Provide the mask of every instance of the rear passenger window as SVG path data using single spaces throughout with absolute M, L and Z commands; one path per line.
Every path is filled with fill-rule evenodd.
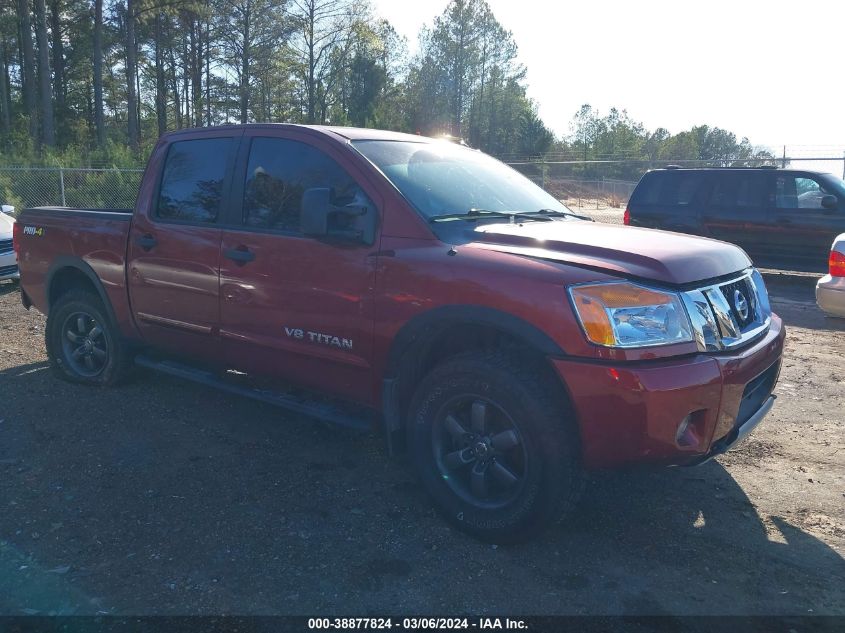
M 329 187 L 332 193 L 332 203 L 338 206 L 353 204 L 373 205 L 353 178 L 332 159 L 321 151 L 307 144 L 286 139 L 257 137 L 253 139 L 250 150 L 244 193 L 244 223 L 248 226 L 294 232 L 300 232 L 300 215 L 303 192 L 307 189 L 315 187 Z
M 216 221 L 221 205 L 223 183 L 232 146 L 232 138 L 216 138 L 181 141 L 172 144 L 167 153 L 158 200 L 156 214 L 158 218 L 203 223 L 212 223 Z
M 757 174 L 728 173 L 724 174 L 717 174 L 714 179 L 714 183 L 708 204 L 713 207 L 744 208 L 759 208 L 762 202 L 763 188 L 762 178 Z

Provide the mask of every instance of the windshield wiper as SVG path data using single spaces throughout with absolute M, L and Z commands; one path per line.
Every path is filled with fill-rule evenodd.
M 581 215 L 568 211 L 564 211 L 549 209 L 542 209 L 532 212 L 526 212 L 520 216 L 528 214 L 539 215 L 547 217 L 569 217 L 589 221 L 595 221 L 594 219 L 588 216 Z
M 453 220 L 472 220 L 492 218 L 513 218 L 516 214 L 512 212 L 505 212 L 493 211 L 482 209 L 471 209 L 464 213 L 456 213 L 436 215 L 429 218 L 429 222 L 437 222 Z
M 464 213 L 456 213 L 436 215 L 429 218 L 429 222 L 437 222 L 455 220 L 461 220 L 472 221 L 480 219 L 497 218 L 504 218 L 508 219 L 513 223 L 519 223 L 526 220 L 539 221 L 550 221 L 552 217 L 570 217 L 583 220 L 594 221 L 593 219 L 587 216 L 578 215 L 571 212 L 548 209 L 542 209 L 538 211 L 531 212 L 517 211 L 508 212 L 504 211 L 492 211 L 484 209 L 471 209 Z

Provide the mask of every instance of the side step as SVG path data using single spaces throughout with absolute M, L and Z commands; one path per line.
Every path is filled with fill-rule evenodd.
M 371 431 L 374 427 L 373 422 L 375 414 L 366 408 L 353 405 L 341 406 L 334 404 L 329 400 L 305 396 L 301 394 L 287 393 L 239 385 L 220 377 L 212 372 L 168 359 L 160 359 L 145 355 L 138 355 L 135 359 L 136 365 L 175 377 L 195 382 L 230 393 L 271 404 L 293 412 L 314 417 L 334 424 L 361 431 Z

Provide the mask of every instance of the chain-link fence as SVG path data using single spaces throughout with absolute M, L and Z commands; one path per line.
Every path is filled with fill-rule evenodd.
M 685 167 L 757 167 L 767 164 L 778 166 L 830 172 L 838 175 L 845 170 L 845 157 L 789 157 L 785 155 L 776 159 L 655 161 L 646 159 L 560 160 L 548 156 L 543 159 L 511 159 L 506 162 L 573 209 L 591 213 L 606 211 L 610 215 L 621 213 L 641 176 L 650 169 L 664 167 L 670 162 Z M 0 203 L 13 205 L 18 209 L 36 206 L 65 206 L 85 208 L 129 208 L 134 206 L 142 175 L 143 169 L 71 168 L 66 167 L 0 167 Z
M 130 208 L 134 206 L 140 184 L 143 169 L 116 169 L 21 167 L 0 167 L 0 203 L 13 205 L 18 209 L 37 206 L 65 206 L 81 208 Z
M 801 156 L 789 157 L 785 155 L 776 159 L 762 159 L 670 160 L 661 161 L 644 159 L 558 160 L 549 156 L 537 159 L 507 160 L 508 164 L 563 202 L 573 210 L 579 210 L 598 219 L 605 219 L 604 215 L 615 216 L 618 210 L 619 219 L 637 183 L 644 173 L 652 169 L 665 167 L 671 164 L 686 168 L 705 167 L 759 167 L 768 166 L 828 172 L 838 176 L 845 176 L 845 156 Z

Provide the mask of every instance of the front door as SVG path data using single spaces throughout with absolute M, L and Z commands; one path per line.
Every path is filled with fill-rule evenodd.
M 300 209 L 303 192 L 312 187 L 330 187 L 333 205 L 379 205 L 378 195 L 353 165 L 341 166 L 342 159 L 328 143 L 294 131 L 276 137 L 257 129 L 246 133 L 238 162 L 238 181 L 232 192 L 243 201 L 242 208 L 223 231 L 220 264 L 221 320 L 220 333 L 225 356 L 230 366 L 251 373 L 268 375 L 368 404 L 372 397 L 371 367 L 373 328 L 373 297 L 377 246 L 358 242 L 317 240 L 300 234 Z
M 191 357 L 214 361 L 219 359 L 219 342 L 216 331 L 219 324 L 219 262 L 221 231 L 218 225 L 223 213 L 241 131 L 231 133 L 200 133 L 186 140 L 174 140 L 166 150 L 163 170 L 150 209 L 139 209 L 134 218 L 128 244 L 128 279 L 130 299 L 136 322 L 143 338 L 154 346 Z
M 772 196 L 773 206 L 770 210 L 777 228 L 774 235 L 781 251 L 790 264 L 802 269 L 817 271 L 826 270 L 829 252 L 835 237 L 845 229 L 845 215 L 840 207 L 829 209 L 823 207 L 822 200 L 825 196 L 835 194 L 817 175 L 805 172 L 784 172 L 773 175 Z

